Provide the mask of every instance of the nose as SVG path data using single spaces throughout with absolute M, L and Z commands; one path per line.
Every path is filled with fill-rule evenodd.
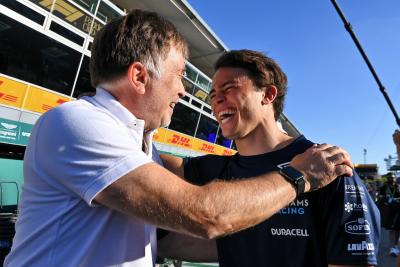
M 224 102 L 225 98 L 224 94 L 220 93 L 215 93 L 214 98 L 213 96 L 212 102 L 215 104 L 220 104 Z
M 182 81 L 181 80 L 179 88 L 178 93 L 179 98 L 183 98 L 186 94 L 185 88 Z

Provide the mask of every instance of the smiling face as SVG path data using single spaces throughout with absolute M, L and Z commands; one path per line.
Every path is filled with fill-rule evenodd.
M 227 138 L 236 140 L 246 137 L 261 125 L 265 117 L 264 115 L 265 109 L 262 104 L 264 96 L 264 91 L 257 91 L 247 71 L 241 68 L 223 67 L 217 70 L 213 78 L 213 88 L 210 93 L 211 106 L 214 114 L 219 122 L 223 135 Z
M 146 102 L 147 102 L 147 111 L 145 115 L 146 129 L 155 129 L 164 126 L 168 126 L 170 122 L 174 107 L 181 97 L 186 93 L 182 81 L 182 77 L 185 67 L 185 62 L 184 57 L 181 51 L 172 46 L 166 59 L 161 64 L 161 78 L 150 78 Z

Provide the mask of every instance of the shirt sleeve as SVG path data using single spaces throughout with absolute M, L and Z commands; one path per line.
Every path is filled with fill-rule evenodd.
M 184 158 L 184 174 L 185 180 L 191 183 L 199 185 L 205 184 L 203 180 L 202 182 L 199 176 L 199 168 L 201 171 L 201 166 L 197 166 L 200 164 L 201 164 L 201 160 L 198 159 L 200 158 L 194 158 L 186 157 L 188 158 Z
M 50 184 L 69 195 L 75 196 L 83 199 L 90 205 L 97 194 L 121 177 L 141 165 L 152 162 L 151 158 L 141 151 L 141 144 L 137 144 L 132 137 L 132 132 L 117 120 L 108 114 L 87 109 L 77 106 L 66 111 L 61 107 L 45 114 L 40 123 L 36 137 L 36 151 L 35 160 L 42 177 Z
M 184 172 L 185 180 L 191 183 L 198 185 L 204 185 L 210 182 L 215 179 L 219 179 L 223 178 L 222 175 L 225 168 L 230 158 L 226 156 L 208 155 L 198 157 L 190 158 L 184 158 Z
M 324 228 L 325 244 L 328 264 L 347 265 L 362 265 L 366 264 L 373 265 L 377 265 L 377 258 L 380 239 L 380 214 L 365 185 L 356 173 L 351 177 L 340 177 L 320 192 L 321 205 L 319 209 L 323 211 L 322 224 Z

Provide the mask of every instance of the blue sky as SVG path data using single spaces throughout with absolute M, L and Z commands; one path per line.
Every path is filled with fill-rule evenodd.
M 234 1 L 222 0 L 218 1 L 188 0 L 190 4 L 230 50 L 245 48 L 262 51 L 276 60 L 287 74 L 289 81 L 289 88 L 284 112 L 300 131 L 315 142 L 326 142 L 341 146 L 350 152 L 354 163 L 364 163 L 363 148 L 367 149 L 366 163 L 377 163 L 381 174 L 387 173 L 384 159 L 390 155 L 394 156 L 396 151 L 391 135 L 397 127 L 396 121 L 376 83 L 330 1 L 326 0 L 302 0 Z M 350 0 L 337 1 L 346 16 L 385 87 L 398 113 L 400 113 L 400 0 Z

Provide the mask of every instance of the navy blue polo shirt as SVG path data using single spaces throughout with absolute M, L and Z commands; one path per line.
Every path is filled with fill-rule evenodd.
M 261 266 L 287 266 L 294 267 L 327 266 L 327 264 L 348 265 L 376 265 L 380 236 L 380 215 L 364 184 L 355 172 L 352 177 L 339 177 L 327 186 L 317 191 L 302 194 L 297 199 L 268 219 L 254 227 L 217 239 L 217 244 L 219 261 L 221 267 L 244 266 L 254 267 Z M 278 165 L 288 162 L 296 155 L 301 153 L 314 144 L 301 135 L 285 148 L 272 152 L 254 156 L 242 156 L 238 154 L 231 156 L 223 156 L 209 155 L 185 160 L 185 178 L 193 183 L 201 185 L 208 183 L 217 177 L 224 180 L 243 179 L 256 176 L 271 171 L 278 170 Z

